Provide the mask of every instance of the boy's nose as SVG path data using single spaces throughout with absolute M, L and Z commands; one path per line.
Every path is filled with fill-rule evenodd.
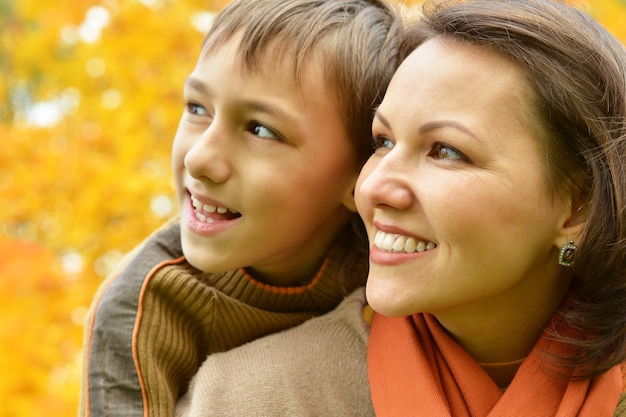
M 191 176 L 200 180 L 207 180 L 216 183 L 223 183 L 230 177 L 231 171 L 231 158 L 233 151 L 228 145 L 229 139 L 222 133 L 220 134 L 212 124 L 197 141 L 190 147 L 185 156 L 184 161 L 184 165 Z

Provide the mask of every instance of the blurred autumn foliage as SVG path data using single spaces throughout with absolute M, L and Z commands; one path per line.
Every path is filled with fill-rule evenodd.
M 0 417 L 47 416 L 76 416 L 80 380 L 83 321 L 98 285 L 122 255 L 176 211 L 170 172 L 169 150 L 182 109 L 182 84 L 193 67 L 213 11 L 221 9 L 228 0 L 0 0 Z M 619 0 L 572 1 L 585 7 L 621 39 L 626 41 L 626 2 Z
M 220 1 L 114 0 L 0 0 L 0 416 L 76 416 L 80 377 L 83 320 L 99 283 L 118 259 L 175 210 L 169 160 L 170 145 L 182 110 L 182 84 L 194 65 L 213 10 L 224 7 Z

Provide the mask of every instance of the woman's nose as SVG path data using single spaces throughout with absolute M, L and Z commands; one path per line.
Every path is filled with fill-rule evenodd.
M 410 180 L 410 174 L 407 168 L 407 164 L 394 158 L 391 153 L 378 160 L 373 159 L 368 162 L 362 171 L 363 179 L 358 190 L 363 200 L 369 205 L 374 208 L 378 208 L 384 206 L 392 207 L 396 209 L 408 209 L 415 202 L 415 197 Z

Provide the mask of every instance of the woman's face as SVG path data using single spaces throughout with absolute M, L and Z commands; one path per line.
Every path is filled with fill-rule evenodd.
M 531 88 L 520 68 L 505 57 L 488 49 L 435 37 L 416 49 L 399 68 L 375 116 L 373 131 L 377 149 L 362 171 L 356 189 L 357 207 L 366 224 L 371 247 L 367 297 L 373 308 L 382 314 L 397 316 L 426 312 L 442 317 L 489 317 L 508 309 L 529 315 L 560 302 L 569 284 L 557 262 L 558 248 L 567 241 L 566 227 L 570 202 L 548 194 L 542 137 L 531 113 Z

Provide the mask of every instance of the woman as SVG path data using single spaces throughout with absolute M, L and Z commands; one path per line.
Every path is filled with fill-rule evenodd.
M 374 118 L 373 133 L 376 150 L 363 169 L 357 190 L 357 207 L 366 224 L 371 250 L 366 295 L 374 314 L 368 345 L 368 370 L 373 404 L 377 416 L 614 416 L 624 387 L 620 365 L 626 354 L 626 52 L 619 42 L 589 17 L 563 3 L 541 0 L 477 0 L 426 5 L 421 23 L 410 32 L 408 39 L 418 45 L 397 71 Z

